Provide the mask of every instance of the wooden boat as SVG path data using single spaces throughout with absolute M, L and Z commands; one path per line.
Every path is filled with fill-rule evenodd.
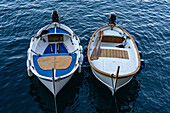
M 114 94 L 116 90 L 117 90 L 128 83 L 139 70 L 140 68 L 141 63 L 138 49 L 134 40 L 130 34 L 127 31 L 120 27 L 115 24 L 115 19 L 117 18 L 113 16 L 115 15 L 112 15 L 113 17 L 109 19 L 109 24 L 98 29 L 94 32 L 89 42 L 87 54 L 88 56 L 88 60 L 91 67 L 91 69 L 96 78 L 105 85 L 112 91 L 112 94 Z
M 81 69 L 81 65 L 83 61 L 80 59 L 83 59 L 82 51 L 82 47 L 79 45 L 80 41 L 79 39 L 70 28 L 60 23 L 58 14 L 55 10 L 52 16 L 53 21 L 48 25 L 40 29 L 36 35 L 31 39 L 30 46 L 27 53 L 28 54 L 27 65 L 27 71 L 29 76 L 36 75 L 41 82 L 55 95 L 59 92 L 70 79 L 75 71 L 77 70 L 77 68 Z

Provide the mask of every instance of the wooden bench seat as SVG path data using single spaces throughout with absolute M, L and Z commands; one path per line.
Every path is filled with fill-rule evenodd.
M 114 36 L 103 36 L 102 38 L 102 42 L 116 43 L 122 43 L 125 39 L 125 38 Z

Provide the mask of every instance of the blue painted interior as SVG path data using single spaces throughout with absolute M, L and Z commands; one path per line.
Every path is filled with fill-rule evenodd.
M 70 33 L 65 30 L 60 28 L 56 28 L 56 33 L 62 33 L 70 35 Z M 55 28 L 48 29 L 49 33 L 47 34 L 54 33 L 55 33 Z
M 68 52 L 63 43 L 59 43 L 59 53 L 68 53 Z M 49 44 L 46 49 L 45 48 L 44 54 L 50 54 L 51 53 L 51 49 L 50 44 Z M 55 48 L 55 44 L 51 44 L 52 45 L 53 53 L 56 53 L 57 51 L 58 45 L 57 43 Z
M 44 53 L 44 54 L 48 54 L 52 53 L 51 50 L 50 43 L 45 50 Z M 52 46 L 53 52 L 54 54 L 56 50 L 55 49 L 55 44 L 51 44 Z
M 65 56 L 70 56 L 72 57 L 72 61 L 70 65 L 67 69 L 57 69 L 56 72 L 55 76 L 57 77 L 65 75 L 72 71 L 72 70 L 74 67 L 76 63 L 77 55 L 78 54 L 74 53 L 70 55 L 67 53 L 61 53 L 60 57 L 61 56 L 64 56 L 63 54 L 68 54 L 66 55 Z
M 59 53 L 68 53 L 68 52 L 63 43 L 59 43 Z M 58 45 L 57 43 L 56 50 L 57 52 Z
M 67 69 L 57 69 L 55 75 L 57 77 L 65 75 L 69 73 L 74 67 L 76 62 L 77 56 L 77 55 L 78 54 L 74 53 L 70 55 L 67 53 L 60 53 L 58 54 L 45 54 L 40 56 L 34 55 L 33 54 L 33 59 L 34 67 L 37 72 L 38 73 L 43 76 L 48 77 L 52 77 L 52 70 L 43 70 L 39 67 L 38 62 L 38 58 L 42 57 L 51 56 L 71 56 L 72 57 L 72 61 L 70 65 Z
M 47 34 L 51 33 L 55 33 L 55 28 L 48 29 L 49 33 Z
M 66 30 L 60 28 L 56 28 L 56 33 L 62 33 L 70 35 L 69 34 Z

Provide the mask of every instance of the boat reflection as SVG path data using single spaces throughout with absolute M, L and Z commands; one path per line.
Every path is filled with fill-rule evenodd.
M 33 76 L 35 77 L 30 78 L 31 83 L 30 88 L 30 94 L 33 98 L 34 96 L 34 100 L 39 103 L 39 106 L 42 111 L 46 113 L 54 113 L 55 111 L 54 97 L 52 93 L 39 81 L 37 77 Z M 81 88 L 82 81 L 81 81 L 83 76 L 82 76 L 77 72 L 76 71 L 71 79 L 57 95 L 57 109 L 58 113 L 63 113 L 67 106 L 72 106 L 70 105 L 74 104 L 74 100 L 76 97 L 76 95 L 79 91 L 80 86 Z M 70 112 L 72 112 L 71 110 Z
M 57 97 L 57 109 L 58 113 L 68 112 L 70 113 L 83 111 L 84 112 L 89 112 L 108 113 L 113 112 L 117 113 L 117 108 L 119 112 L 137 112 L 137 109 L 135 105 L 135 102 L 138 97 L 138 93 L 140 89 L 140 87 L 138 81 L 137 82 L 135 75 L 134 78 L 128 84 L 121 88 L 115 93 L 115 97 L 113 96 L 112 95 L 111 91 L 104 85 L 96 79 L 92 73 L 90 68 L 84 68 L 83 67 L 81 75 L 77 72 L 76 71 L 71 79 L 58 94 Z M 46 113 L 50 113 L 55 112 L 54 101 L 53 94 L 35 77 L 31 77 L 33 78 L 30 78 L 31 83 L 30 88 L 30 94 L 34 99 L 35 101 L 39 103 L 39 106 L 42 111 Z M 116 104 L 115 102 L 115 98 L 117 102 Z
M 115 96 L 112 96 L 112 94 L 110 90 L 104 85 L 96 79 L 90 69 L 89 67 L 88 71 L 86 68 L 86 75 L 89 75 L 88 80 L 87 79 L 89 86 L 90 90 L 89 95 L 89 99 L 91 106 L 95 108 L 96 110 L 96 112 L 103 113 L 116 113 L 117 111 L 120 112 L 136 112 L 137 108 L 135 106 L 135 101 L 138 97 L 138 93 L 140 89 L 140 87 L 138 82 L 135 77 L 139 75 L 135 75 L 131 81 L 126 85 L 118 90 L 115 94 Z M 114 101 L 116 100 L 117 102 Z

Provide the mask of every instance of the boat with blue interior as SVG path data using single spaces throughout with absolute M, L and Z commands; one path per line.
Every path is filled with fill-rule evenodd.
M 27 68 L 28 76 L 31 76 L 35 75 L 55 96 L 71 78 L 72 77 L 74 72 L 79 68 L 79 73 L 81 70 L 82 61 L 83 57 L 82 51 L 82 46 L 80 46 L 80 41 L 78 37 L 76 35 L 70 28 L 65 25 L 60 23 L 58 11 L 54 11 L 52 15 L 52 22 L 39 30 L 37 34 L 31 39 L 30 46 L 27 52 L 27 57 L 28 55 L 27 62 Z

